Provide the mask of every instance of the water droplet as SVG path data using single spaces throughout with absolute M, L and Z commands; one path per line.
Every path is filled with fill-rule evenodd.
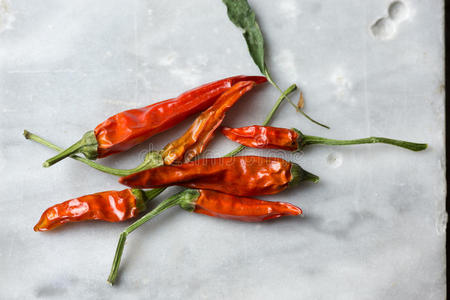
M 399 22 L 403 21 L 408 18 L 409 14 L 408 8 L 407 7 L 403 2 L 399 1 L 395 1 L 390 5 L 388 9 L 389 17 L 393 20 L 397 22 Z
M 326 159 L 329 166 L 333 168 L 337 168 L 341 166 L 343 162 L 343 157 L 341 153 L 333 152 L 328 155 Z

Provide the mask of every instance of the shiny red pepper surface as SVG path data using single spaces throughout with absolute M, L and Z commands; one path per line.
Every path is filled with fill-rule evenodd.
M 308 180 L 317 181 L 318 177 L 307 172 L 302 169 L 298 165 L 279 158 L 252 156 L 238 156 L 236 157 L 228 157 L 201 159 L 192 162 L 179 165 L 162 166 L 143 171 L 120 178 L 119 182 L 130 187 L 137 188 L 152 188 L 163 187 L 173 185 L 178 185 L 191 188 L 208 189 L 241 196 L 248 196 L 270 194 L 275 194 L 287 188 L 288 185 L 297 183 L 303 180 Z
M 74 222 L 88 220 L 102 220 L 110 222 L 117 222 L 126 220 L 136 216 L 141 211 L 145 209 L 145 205 L 139 197 L 130 189 L 126 189 L 121 191 L 107 191 L 88 195 L 66 201 L 48 208 L 42 215 L 39 221 L 34 228 L 35 231 L 48 231 L 60 226 L 68 222 Z
M 248 147 L 255 148 L 281 149 L 290 151 L 294 151 L 298 149 L 298 140 L 299 134 L 295 131 L 290 129 L 256 125 L 252 126 L 237 128 L 230 128 L 226 127 L 222 128 L 222 133 L 229 139 Z
M 146 140 L 152 136 L 168 129 L 174 126 L 189 116 L 204 110 L 213 104 L 221 94 L 227 90 L 234 84 L 241 81 L 254 81 L 256 84 L 266 82 L 266 78 L 261 76 L 235 76 L 206 84 L 186 92 L 175 98 L 156 103 L 142 108 L 129 110 L 117 114 L 109 118 L 97 126 L 94 131 L 98 143 L 97 154 L 98 159 L 112 154 L 124 151 Z
M 200 194 L 195 203 L 195 207 L 194 212 L 220 218 L 238 220 L 248 222 L 257 222 L 290 215 L 298 215 L 302 214 L 302 210 L 294 205 L 288 203 L 267 201 L 251 198 L 237 196 L 209 190 L 199 190 Z
M 183 161 L 185 162 L 190 161 L 195 157 L 202 153 L 214 136 L 214 132 L 220 125 L 225 117 L 226 113 L 242 96 L 253 88 L 255 84 L 253 81 L 242 81 L 235 84 L 218 98 L 215 103 L 206 110 L 200 114 L 187 131 L 181 137 L 167 145 L 163 150 L 162 155 L 165 165 L 169 165 L 176 161 L 178 162 Z

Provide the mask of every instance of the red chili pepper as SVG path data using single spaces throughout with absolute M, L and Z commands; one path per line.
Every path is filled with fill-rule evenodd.
M 145 202 L 147 198 L 144 191 L 133 189 L 127 189 L 120 191 L 107 191 L 88 195 L 66 201 L 55 205 L 47 209 L 42 215 L 39 221 L 34 228 L 35 231 L 46 231 L 51 230 L 64 224 L 70 222 L 75 222 L 87 220 L 101 220 L 111 222 L 117 222 L 126 220 L 135 217 L 139 213 L 145 210 L 146 206 Z
M 237 196 L 210 190 L 198 189 L 187 189 L 161 202 L 157 207 L 147 214 L 151 218 L 159 214 L 170 207 L 178 205 L 185 210 L 192 212 L 220 218 L 238 220 L 248 222 L 257 222 L 289 215 L 301 215 L 303 210 L 289 203 L 268 201 L 245 197 Z M 145 222 L 150 220 L 146 218 Z
M 302 210 L 294 205 L 288 203 L 267 201 L 251 198 L 237 196 L 209 190 L 199 190 L 199 196 L 191 200 L 195 206 L 193 212 L 220 218 L 251 222 L 257 222 L 289 215 L 298 215 L 302 214 Z
M 215 103 L 206 110 L 200 114 L 187 131 L 178 139 L 168 144 L 162 152 L 162 157 L 164 161 L 164 164 L 169 165 L 176 161 L 190 161 L 195 157 L 202 153 L 214 136 L 214 132 L 220 125 L 225 117 L 226 112 L 241 98 L 241 96 L 253 88 L 256 82 L 251 81 L 242 81 L 235 84 L 218 98 Z
M 305 146 L 313 144 L 340 145 L 348 145 L 374 143 L 382 143 L 394 145 L 414 151 L 420 151 L 427 148 L 427 144 L 414 143 L 405 141 L 397 140 L 381 137 L 373 137 L 351 140 L 337 140 L 305 135 L 296 129 L 291 129 L 254 125 L 256 126 L 252 126 L 237 128 L 223 128 L 222 133 L 229 139 L 248 147 L 257 148 L 281 149 L 291 151 L 301 151 Z
M 249 196 L 269 194 L 275 194 L 285 189 L 289 186 L 305 180 L 318 181 L 318 177 L 304 170 L 298 165 L 278 158 L 251 156 L 243 156 L 239 157 L 231 157 L 200 159 L 196 161 L 179 165 L 162 166 L 143 171 L 120 178 L 119 182 L 130 187 L 137 188 L 153 188 L 177 185 L 192 188 L 208 189 L 241 196 Z
M 273 202 L 250 198 L 241 197 L 209 190 L 205 190 L 187 189 L 163 201 L 156 207 L 123 231 L 120 236 L 108 281 L 113 284 L 117 278 L 119 267 L 125 244 L 128 235 L 142 225 L 151 219 L 169 208 L 177 205 L 188 211 L 207 215 L 220 218 L 236 220 L 247 222 L 257 222 L 290 215 L 293 216 L 302 214 L 302 210 L 292 204 L 281 202 Z
M 298 149 L 298 141 L 297 143 L 298 133 L 292 130 L 288 129 L 263 126 L 248 126 L 250 127 L 234 128 L 230 128 L 226 127 L 222 128 L 222 133 L 229 139 L 251 148 L 260 148 L 281 149 L 290 151 L 294 151 Z
M 102 158 L 120 152 L 125 151 L 155 135 L 174 126 L 189 116 L 204 110 L 213 104 L 221 94 L 228 90 L 234 84 L 241 81 L 253 81 L 256 83 L 261 83 L 266 82 L 266 78 L 261 76 L 236 76 L 209 83 L 184 93 L 176 98 L 163 101 L 142 108 L 129 110 L 116 114 L 100 124 L 92 131 L 87 132 L 80 141 L 46 161 L 43 166 L 48 167 L 70 155 L 77 153 L 83 153 L 87 158 L 91 159 Z

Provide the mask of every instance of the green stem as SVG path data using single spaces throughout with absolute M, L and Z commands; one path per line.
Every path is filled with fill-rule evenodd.
M 108 281 L 112 286 L 115 281 L 117 277 L 118 273 L 118 271 L 126 240 L 127 236 L 127 233 L 123 232 L 122 232 L 119 239 L 114 258 L 114 264 L 113 264 L 107 281 Z
M 154 217 L 158 215 L 167 209 L 174 206 L 179 205 L 188 210 L 192 211 L 195 207 L 193 203 L 199 196 L 199 192 L 195 190 L 185 190 L 181 192 L 176 194 L 160 203 L 159 205 L 124 230 L 120 235 L 119 241 L 116 250 L 110 274 L 108 278 L 108 281 L 112 286 L 117 278 L 122 255 L 124 250 L 125 242 L 128 235 L 142 225 Z
M 44 162 L 43 165 L 43 167 L 48 167 L 71 155 L 75 153 L 78 153 L 80 149 L 84 146 L 81 140 L 80 140 L 68 148 L 65 148 L 67 149 L 61 151 L 60 153 Z
M 120 234 L 119 241 L 117 245 L 116 252 L 114 255 L 113 266 L 112 264 L 110 275 L 109 273 L 108 282 L 112 285 L 116 279 L 119 269 L 120 262 L 122 257 L 123 250 L 125 246 L 125 242 L 129 233 L 134 230 L 129 228 L 135 224 L 134 222 L 131 226 L 126 229 Z M 165 206 L 169 200 L 178 195 L 176 195 L 162 202 L 154 209 L 150 212 L 146 214 L 140 219 L 136 223 L 143 218 L 147 216 L 147 220 L 147 221 L 153 217 L 160 213 L 171 206 Z M 155 189 L 144 191 L 145 197 L 146 202 L 150 202 L 154 198 L 163 192 L 167 188 L 158 188 L 160 189 Z M 152 214 L 149 218 L 148 216 L 148 215 Z M 163 209 L 160 207 L 166 207 Z M 157 209 L 160 212 L 156 212 Z M 173 204 L 176 205 L 177 203 Z
M 308 115 L 300 108 L 295 105 L 286 94 L 284 96 L 293 107 L 310 121 L 316 124 L 325 128 L 330 129 L 330 127 L 317 121 L 313 119 Z M 276 88 L 277 88 L 279 92 L 283 93 L 283 92 L 279 86 L 274 82 L 270 75 L 268 71 L 266 70 L 264 74 L 269 82 Z
M 153 167 L 154 161 L 146 160 L 141 164 L 135 168 L 131 169 L 117 169 L 108 167 L 94 162 L 88 159 L 72 154 L 69 157 L 85 164 L 102 172 L 118 176 L 125 176 Z M 62 152 L 64 149 L 46 140 L 41 137 L 34 134 L 24 129 L 24 135 L 26 139 L 29 139 L 39 143 L 52 149 L 57 151 Z
M 144 191 L 146 198 L 147 201 L 150 201 L 156 197 L 163 192 L 166 188 L 167 187 L 162 187 L 164 188 L 157 188 Z
M 239 146 L 230 152 L 224 155 L 224 157 L 230 157 L 234 156 L 239 153 L 244 149 L 246 148 L 245 146 L 241 145 Z
M 43 167 L 49 167 L 63 159 L 77 153 L 81 153 L 85 155 L 89 159 L 97 159 L 97 153 L 98 143 L 94 131 L 87 131 L 80 140 L 68 148 L 62 151 L 56 155 L 49 159 L 43 163 Z
M 297 89 L 297 88 L 296 84 L 293 84 L 287 88 L 284 92 L 283 91 L 280 97 L 279 97 L 269 113 L 267 115 L 263 123 L 262 122 L 262 126 L 267 126 L 271 121 L 273 117 L 273 116 L 281 104 L 284 99 L 290 99 L 286 96 L 288 95 Z
M 421 143 L 414 143 L 406 141 L 398 140 L 391 139 L 382 137 L 371 137 L 359 139 L 349 140 L 338 140 L 319 137 L 313 136 L 304 135 L 301 142 L 301 148 L 307 145 L 315 144 L 336 145 L 349 145 L 362 144 L 381 143 L 388 144 L 404 148 L 410 150 L 415 151 L 419 151 L 427 149 L 427 144 Z

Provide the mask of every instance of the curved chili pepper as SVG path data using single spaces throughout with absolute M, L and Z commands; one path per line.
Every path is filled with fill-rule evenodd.
M 304 170 L 298 165 L 284 160 L 280 158 L 252 156 L 242 156 L 238 157 L 229 157 L 200 159 L 196 161 L 179 165 L 162 166 L 146 170 L 120 178 L 119 182 L 130 187 L 137 188 L 152 188 L 176 185 L 192 188 L 208 189 L 241 196 L 249 196 L 269 194 L 275 194 L 287 188 L 288 186 L 293 185 L 305 180 L 318 181 L 320 178 Z
M 256 125 L 252 126 L 237 128 L 230 128 L 226 127 L 222 129 L 222 133 L 229 139 L 248 147 L 259 148 L 281 149 L 291 151 L 301 151 L 305 146 L 313 144 L 340 145 L 351 145 L 358 144 L 379 143 L 390 144 L 410 150 L 415 151 L 425 150 L 427 148 L 427 144 L 415 143 L 381 137 L 373 137 L 351 140 L 337 140 L 305 135 L 296 129 L 290 129 Z
M 133 231 L 151 219 L 169 208 L 177 205 L 186 210 L 192 212 L 220 218 L 229 219 L 247 222 L 258 222 L 280 217 L 285 216 L 293 216 L 303 214 L 301 209 L 289 203 L 267 201 L 251 198 L 241 197 L 209 190 L 203 190 L 187 189 L 163 201 L 156 207 L 123 231 L 120 236 L 110 274 L 107 281 L 113 285 L 117 277 L 121 259 L 127 237 Z
M 162 152 L 162 157 L 164 161 L 164 164 L 169 165 L 176 161 L 190 161 L 195 157 L 202 153 L 214 136 L 214 132 L 220 125 L 225 117 L 226 112 L 233 106 L 235 102 L 241 98 L 241 96 L 253 88 L 256 82 L 251 81 L 242 81 L 235 84 L 218 98 L 215 103 L 206 110 L 200 114 L 187 131 L 178 139 L 168 144 Z
M 143 191 L 135 189 L 127 189 L 120 191 L 107 191 L 88 195 L 66 201 L 55 205 L 47 209 L 42 215 L 39 221 L 34 227 L 34 231 L 46 231 L 51 230 L 64 224 L 70 222 L 75 222 L 89 220 L 101 220 L 111 222 L 117 222 L 126 220 L 135 217 L 139 213 L 146 209 L 147 194 Z M 148 196 L 155 197 L 153 189 Z
M 163 101 L 142 108 L 129 110 L 114 115 L 98 125 L 93 131 L 89 131 L 85 133 L 81 140 L 60 153 L 44 162 L 43 166 L 48 167 L 61 160 L 75 153 L 82 153 L 89 159 L 101 158 L 127 150 L 156 134 L 166 130 L 176 125 L 189 116 L 202 111 L 213 104 L 221 94 L 229 89 L 234 84 L 241 81 L 253 81 L 256 83 L 262 83 L 267 81 L 265 77 L 259 76 L 236 76 L 206 84 L 184 93 L 176 98 Z

